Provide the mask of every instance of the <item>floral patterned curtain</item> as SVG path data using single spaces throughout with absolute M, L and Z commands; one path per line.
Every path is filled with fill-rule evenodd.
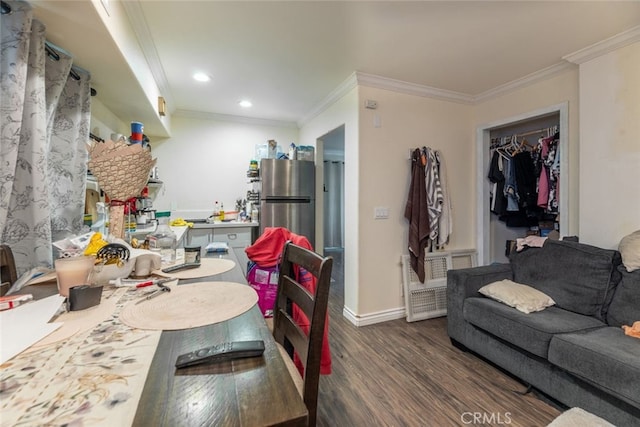
M 90 77 L 88 72 L 72 66 L 72 57 L 59 48 L 47 43 L 45 39 L 45 26 L 34 18 L 29 4 L 21 1 L 2 1 L 0 80 L 1 113 L 0 148 L 0 242 L 10 246 L 14 254 L 19 275 L 37 267 L 52 267 L 52 242 L 80 232 L 83 221 L 87 159 L 86 143 L 89 139 L 90 117 Z

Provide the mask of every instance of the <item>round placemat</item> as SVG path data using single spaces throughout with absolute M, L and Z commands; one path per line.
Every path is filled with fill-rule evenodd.
M 255 305 L 258 299 L 256 291 L 251 287 L 245 284 L 230 282 L 199 282 L 199 283 L 169 286 L 171 291 L 146 301 L 136 304 L 139 300 L 132 301 L 124 307 L 120 314 L 120 321 L 133 328 L 155 330 L 175 330 L 191 328 L 212 324 L 228 320 L 245 312 Z
M 160 270 L 154 270 L 153 273 L 161 276 L 172 277 L 179 279 L 192 279 L 206 277 L 226 272 L 234 268 L 235 262 L 227 259 L 213 258 L 202 258 L 200 267 L 184 270 L 168 273 L 164 273 Z

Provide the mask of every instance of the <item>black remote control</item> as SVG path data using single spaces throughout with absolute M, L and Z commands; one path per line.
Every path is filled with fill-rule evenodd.
M 262 355 L 265 349 L 263 340 L 258 340 L 254 341 L 242 341 L 226 342 L 213 346 L 204 348 L 178 356 L 175 364 L 176 368 L 182 368 L 205 363 L 216 362 L 242 358 L 255 357 Z
M 165 273 L 169 273 L 183 270 L 196 268 L 200 266 L 202 264 L 193 262 L 194 263 L 187 263 L 179 264 L 167 267 L 161 270 L 161 271 Z

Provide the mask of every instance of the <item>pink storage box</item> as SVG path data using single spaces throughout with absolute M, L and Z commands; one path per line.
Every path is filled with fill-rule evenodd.
M 258 305 L 260 310 L 265 318 L 273 317 L 273 312 L 276 299 L 278 282 L 278 267 L 276 266 L 267 268 L 259 266 L 251 261 L 248 266 L 247 275 L 247 281 L 250 286 L 255 289 L 258 295 Z

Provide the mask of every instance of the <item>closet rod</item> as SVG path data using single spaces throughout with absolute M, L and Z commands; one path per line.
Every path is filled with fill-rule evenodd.
M 540 129 L 538 130 L 525 132 L 517 135 L 519 137 L 529 136 L 532 135 L 545 132 L 548 129 Z
M 552 127 L 539 129 L 537 130 L 529 131 L 521 133 L 515 135 L 517 139 L 518 138 L 537 134 L 546 132 L 553 131 L 557 132 L 557 126 L 550 126 Z M 504 137 L 492 138 L 492 141 L 497 140 L 505 139 L 506 141 L 510 141 L 513 136 L 506 136 Z
M 558 127 L 556 126 L 551 126 L 553 127 L 538 129 L 539 130 L 525 132 L 517 135 L 519 137 L 534 135 L 535 134 L 547 132 L 552 129 Z

